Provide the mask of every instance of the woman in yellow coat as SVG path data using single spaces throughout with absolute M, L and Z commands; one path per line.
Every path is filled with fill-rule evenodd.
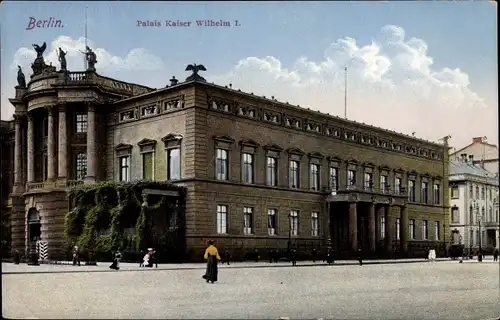
M 206 280 L 207 284 L 209 282 L 213 283 L 217 281 L 218 279 L 218 262 L 221 258 L 220 257 L 217 249 L 214 245 L 214 241 L 209 239 L 208 243 L 209 245 L 206 250 L 204 256 L 205 260 L 207 260 L 207 266 L 205 275 L 202 277 Z

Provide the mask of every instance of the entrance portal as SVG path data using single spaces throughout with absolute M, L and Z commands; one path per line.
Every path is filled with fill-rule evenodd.
M 30 208 L 28 212 L 28 249 L 31 251 L 35 250 L 36 246 L 36 241 L 40 240 L 41 238 L 41 221 L 39 213 L 36 208 Z

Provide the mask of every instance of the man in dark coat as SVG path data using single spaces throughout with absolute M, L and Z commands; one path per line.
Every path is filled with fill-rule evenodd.
M 315 248 L 313 248 L 312 251 L 312 259 L 313 263 L 316 262 L 317 256 L 317 252 Z
M 15 250 L 14 253 L 14 263 L 18 265 L 19 263 L 20 265 L 20 254 L 18 250 Z
M 498 261 L 499 251 L 499 249 L 497 248 L 495 248 L 493 254 L 493 259 L 494 261 Z
M 359 262 L 360 267 L 361 266 L 363 265 L 362 258 L 362 249 L 360 248 L 358 248 L 357 253 L 357 258 Z
M 223 253 L 222 255 L 222 259 L 221 260 L 222 264 L 227 263 L 227 265 L 230 265 L 230 260 L 231 256 L 228 249 L 226 248 Z
M 296 253 L 296 249 L 292 248 L 290 252 L 290 259 L 292 263 L 293 266 L 296 266 L 297 260 Z

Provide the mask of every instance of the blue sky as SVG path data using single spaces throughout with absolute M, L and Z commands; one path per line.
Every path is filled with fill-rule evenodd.
M 191 63 L 203 63 L 208 69 L 206 76 L 214 75 L 215 79 L 221 79 L 228 73 L 234 74 L 234 67 L 243 59 L 250 57 L 264 58 L 269 55 L 279 60 L 283 68 L 292 69 L 298 58 L 305 57 L 311 61 L 319 62 L 325 59 L 325 51 L 333 42 L 346 37 L 353 38 L 359 46 L 369 45 L 373 41 L 377 42 L 382 28 L 387 25 L 394 25 L 404 29 L 407 39 L 414 37 L 424 40 L 427 46 L 427 55 L 433 59 L 432 70 L 437 71 L 443 68 L 458 69 L 469 76 L 468 90 L 479 95 L 491 107 L 496 96 L 497 80 L 496 7 L 488 2 L 419 2 L 415 1 L 365 2 L 277 2 L 233 3 L 229 2 L 191 3 L 161 2 L 141 3 L 116 1 L 108 2 L 2 2 L 0 9 L 2 57 L 2 111 L 6 114 L 4 94 L 13 94 L 12 88 L 4 88 L 4 83 L 15 84 L 15 71 L 12 66 L 16 51 L 22 47 L 31 49 L 31 44 L 46 41 L 49 47 L 46 54 L 51 50 L 50 43 L 62 34 L 76 40 L 84 35 L 84 9 L 88 5 L 88 38 L 99 48 L 103 48 L 113 56 L 124 57 L 135 48 L 144 48 L 164 62 L 162 69 L 155 71 L 155 79 L 161 75 L 166 80 L 174 74 L 183 79 L 185 65 Z M 227 28 L 206 27 L 170 28 L 137 27 L 137 20 L 165 20 L 169 19 L 190 21 L 208 19 L 233 21 L 238 20 L 240 26 Z M 38 28 L 26 30 L 30 17 L 42 20 L 52 17 L 62 21 L 65 28 Z M 68 63 L 68 68 L 73 70 L 80 69 L 81 65 Z M 120 77 L 109 68 L 107 76 Z M 122 73 L 128 81 L 131 74 Z M 245 88 L 252 85 L 247 83 L 241 86 Z M 147 79 L 147 72 L 141 73 Z M 31 70 L 24 70 L 28 75 Z

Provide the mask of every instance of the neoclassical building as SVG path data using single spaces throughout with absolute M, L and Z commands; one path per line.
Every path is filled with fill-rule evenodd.
M 186 245 L 191 254 L 200 255 L 208 238 L 216 239 L 219 246 L 238 252 L 255 249 L 296 247 L 300 250 L 331 245 L 341 254 L 350 255 L 360 247 L 369 255 L 383 256 L 396 251 L 410 255 L 421 254 L 426 247 L 441 248 L 450 238 L 446 223 L 449 219 L 448 176 L 448 147 L 391 131 L 352 121 L 223 86 L 207 83 L 196 71 L 183 82 L 178 82 L 174 77 L 166 88 L 154 89 L 105 77 L 92 70 L 73 72 L 43 65 L 37 68 L 26 85 L 16 87 L 16 96 L 10 100 L 15 107 L 15 133 L 14 186 L 12 192 L 12 246 L 21 250 L 37 239 L 48 241 L 49 255 L 56 257 L 63 246 L 64 217 L 68 210 L 67 188 L 75 184 L 111 180 L 168 180 L 187 188 L 186 223 Z
M 450 222 L 450 227 L 452 234 L 452 244 L 463 244 L 467 250 L 471 248 L 476 252 L 480 247 L 487 252 L 491 252 L 495 248 L 500 248 L 500 240 L 499 225 L 500 221 L 499 210 L 499 197 L 498 176 L 484 169 L 479 163 L 475 163 L 473 155 L 464 154 L 458 159 L 450 161 L 450 203 L 451 207 Z

